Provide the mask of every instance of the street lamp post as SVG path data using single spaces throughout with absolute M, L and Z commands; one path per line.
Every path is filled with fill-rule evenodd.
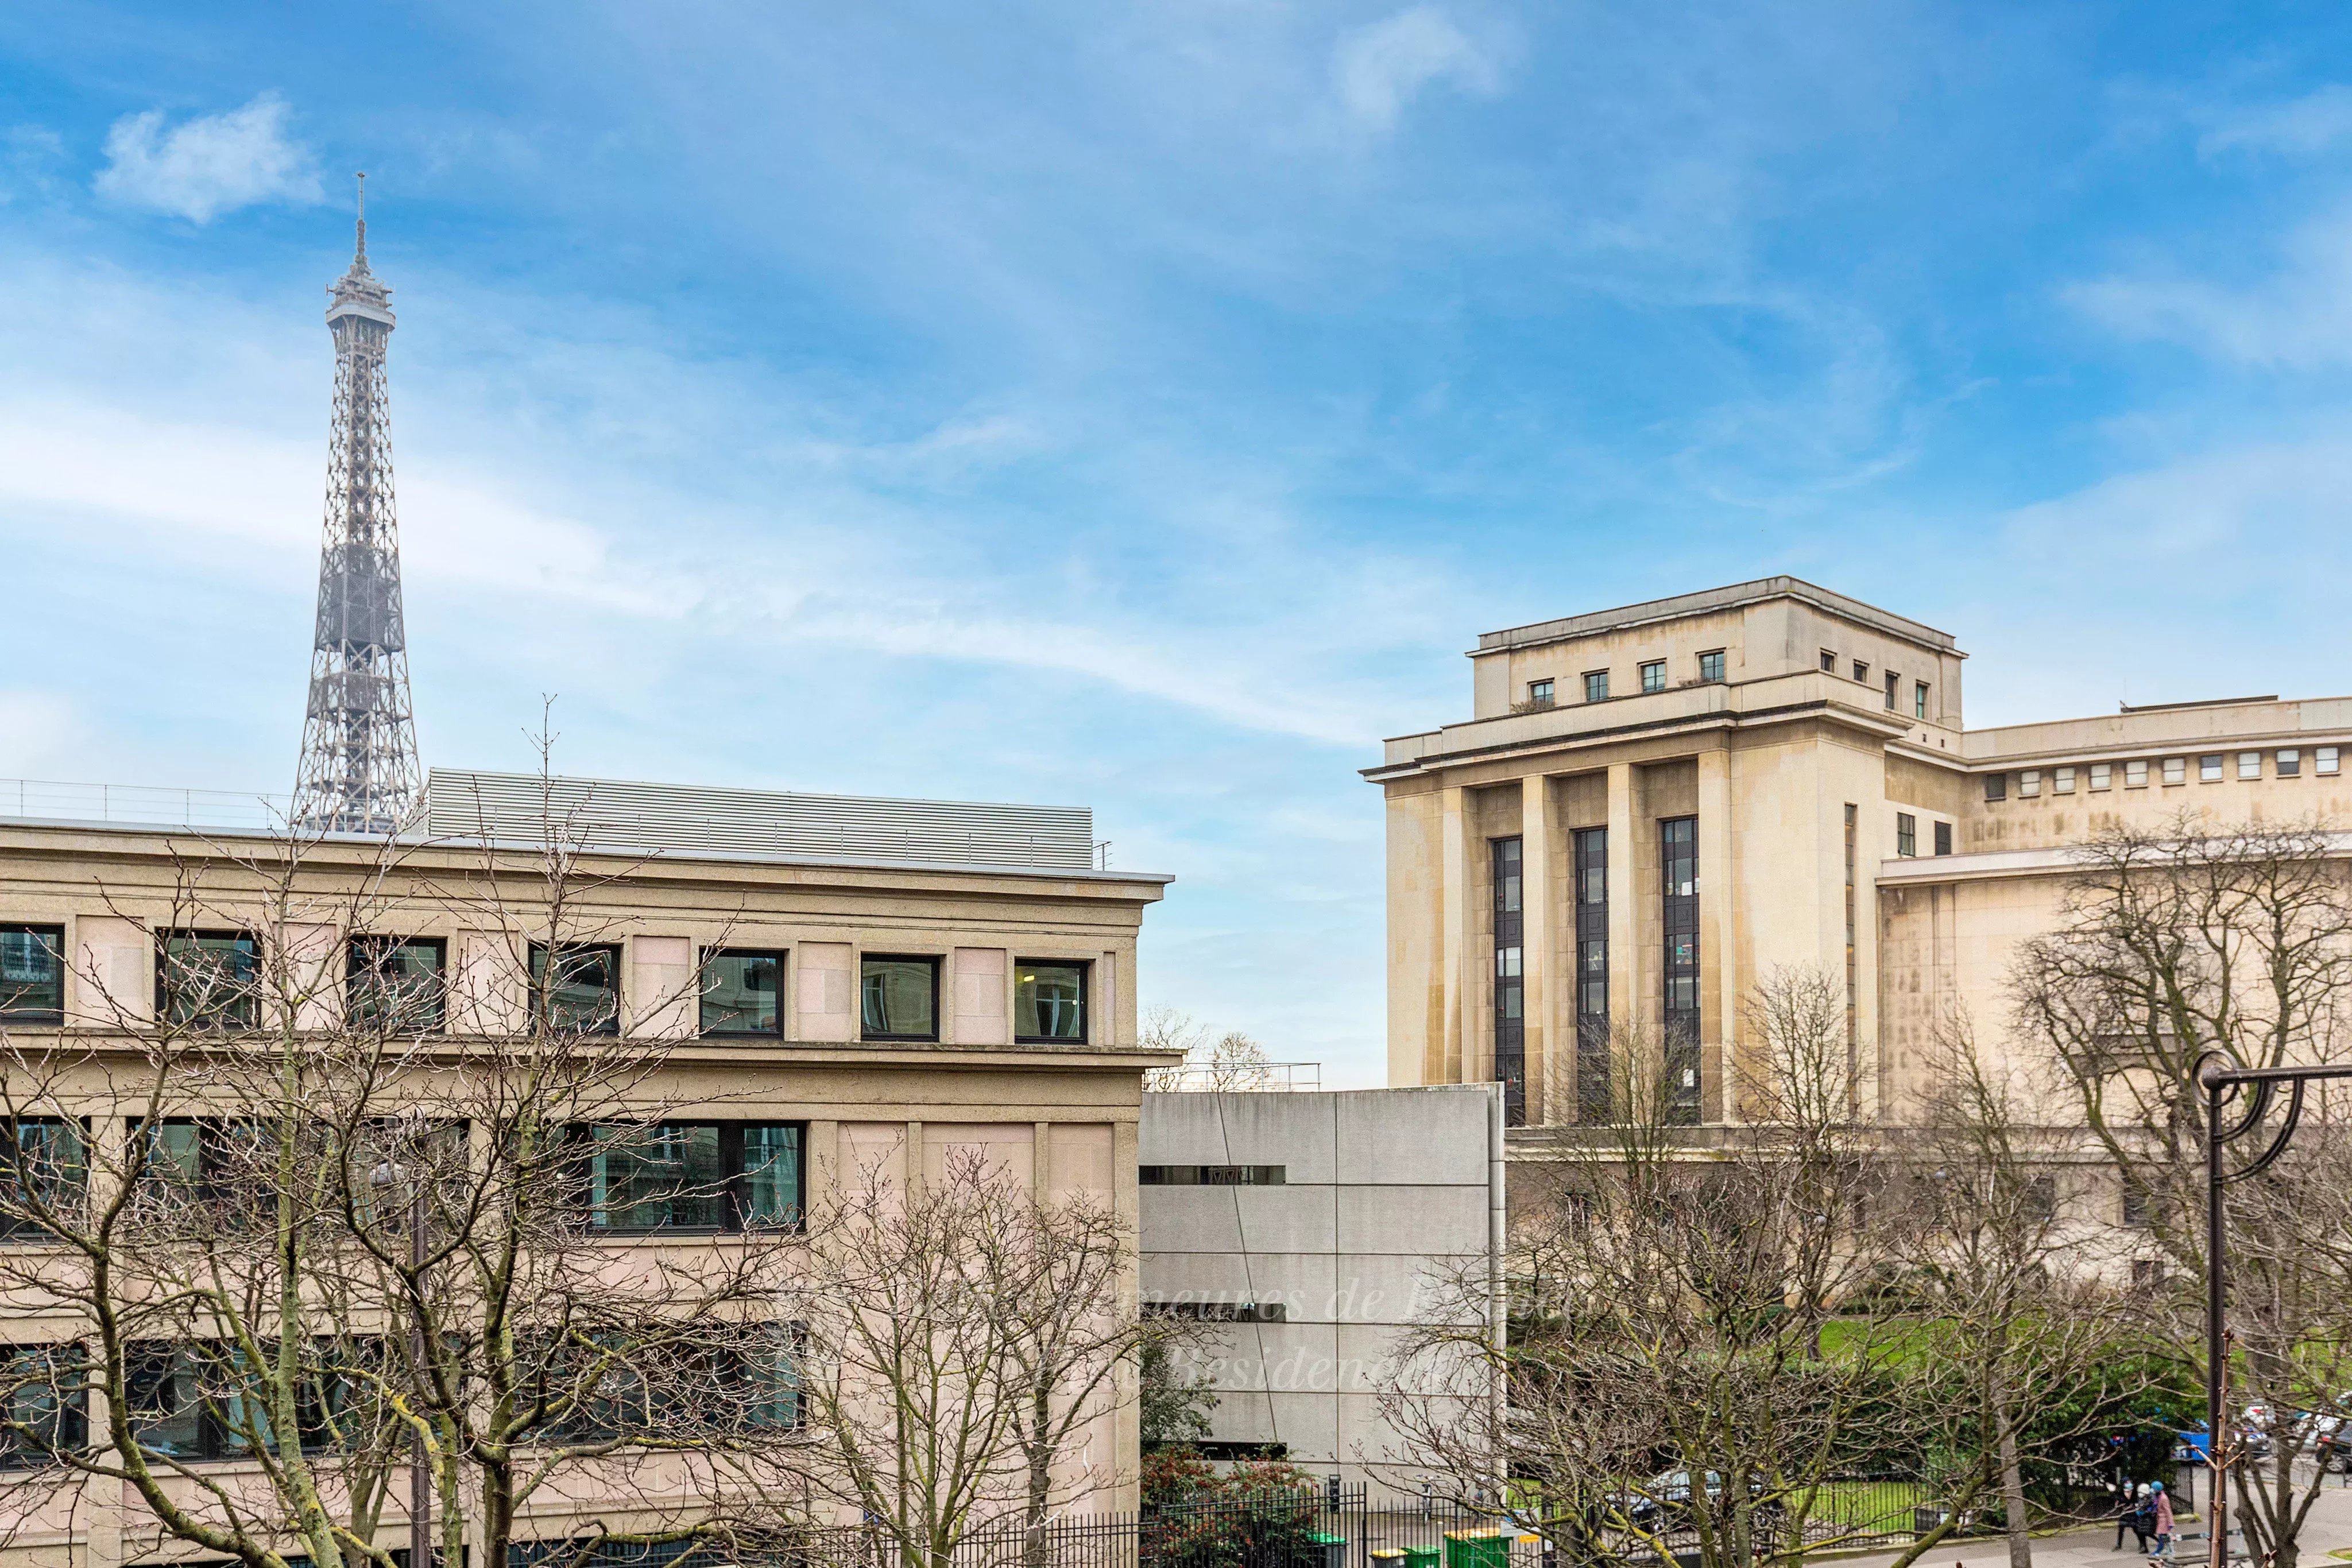
M 2215 1049 L 2200 1055 L 2191 1076 L 2205 1096 L 2207 1212 L 2206 1216 L 2208 1457 L 2211 1503 L 2209 1527 L 2210 1568 L 2227 1568 L 2227 1492 L 2226 1364 L 2231 1337 L 2226 1324 L 2225 1187 L 2259 1174 L 2283 1155 L 2298 1128 L 2308 1083 L 2319 1080 L 2352 1078 L 2352 1065 L 2255 1068 L 2238 1067 L 2228 1053 Z M 2223 1167 L 2226 1146 L 2253 1132 L 2266 1119 L 2283 1085 L 2290 1092 L 2285 1112 L 2268 1146 L 2250 1163 L 2233 1171 Z M 2224 1111 L 2242 1091 L 2252 1091 L 2236 1121 L 2224 1124 Z
M 409 1568 L 432 1568 L 432 1497 L 430 1466 L 425 1440 L 421 1428 L 412 1433 L 409 1515 Z M 412 1291 L 421 1297 L 426 1254 L 426 1187 L 422 1176 L 415 1177 L 397 1162 L 386 1160 L 371 1171 L 371 1183 L 382 1192 L 405 1183 L 409 1189 L 408 1223 Z M 421 1390 L 425 1350 L 424 1315 L 421 1301 L 412 1300 L 410 1314 L 411 1372 Z

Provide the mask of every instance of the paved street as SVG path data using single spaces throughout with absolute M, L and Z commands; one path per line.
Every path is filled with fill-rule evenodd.
M 2115 1527 L 2111 1521 L 2095 1530 L 2035 1539 L 2033 1545 L 2034 1568 L 2134 1568 L 2142 1559 L 2127 1535 L 2123 1552 L 2114 1551 Z M 2313 1568 L 2336 1548 L 2352 1549 L 2352 1490 L 2344 1488 L 2341 1478 L 2331 1478 L 2326 1490 L 2315 1503 L 2301 1540 L 2301 1560 L 2306 1568 Z M 1918 1568 L 1998 1568 L 2009 1560 L 2005 1537 L 1949 1543 L 1920 1559 Z M 1868 1568 L 1893 1562 L 1897 1553 L 1892 1552 L 1837 1560 L 1852 1568 Z M 2202 1531 L 2201 1521 L 2191 1521 L 2185 1528 L 2191 1531 Z

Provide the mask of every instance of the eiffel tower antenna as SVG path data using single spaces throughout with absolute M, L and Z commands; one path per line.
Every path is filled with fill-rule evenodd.
M 387 287 L 370 272 L 365 250 L 364 173 L 360 174 L 355 252 L 350 269 L 332 286 L 326 320 L 335 343 L 336 367 L 314 647 L 291 822 L 305 831 L 389 834 L 402 827 L 422 800 L 407 665 L 388 421 L 386 349 L 394 323 Z

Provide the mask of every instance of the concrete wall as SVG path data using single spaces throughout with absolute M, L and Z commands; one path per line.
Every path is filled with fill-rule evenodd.
M 1145 1302 L 1282 1303 L 1284 1322 L 1215 1324 L 1199 1366 L 1220 1393 L 1212 1423 L 1213 1441 L 1285 1445 L 1288 1459 L 1319 1472 L 1400 1487 L 1407 1459 L 1378 1409 L 1378 1391 L 1404 1325 L 1460 1307 L 1448 1278 L 1485 1279 L 1500 1195 L 1496 1088 L 1484 1085 L 1315 1093 L 1146 1093 L 1138 1136 L 1140 1165 L 1275 1165 L 1286 1169 L 1281 1186 L 1139 1186 L 1142 1298 Z

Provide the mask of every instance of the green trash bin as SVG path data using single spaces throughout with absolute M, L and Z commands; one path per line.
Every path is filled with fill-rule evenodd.
M 1444 1539 L 1444 1568 L 1508 1568 L 1510 1536 L 1499 1529 L 1446 1533 Z
M 1320 1561 L 1320 1568 L 1347 1568 L 1348 1537 L 1322 1531 L 1309 1532 L 1307 1539 L 1316 1549 Z
M 1404 1549 L 1402 1553 L 1403 1568 L 1438 1568 L 1440 1552 L 1436 1547 L 1411 1546 Z

